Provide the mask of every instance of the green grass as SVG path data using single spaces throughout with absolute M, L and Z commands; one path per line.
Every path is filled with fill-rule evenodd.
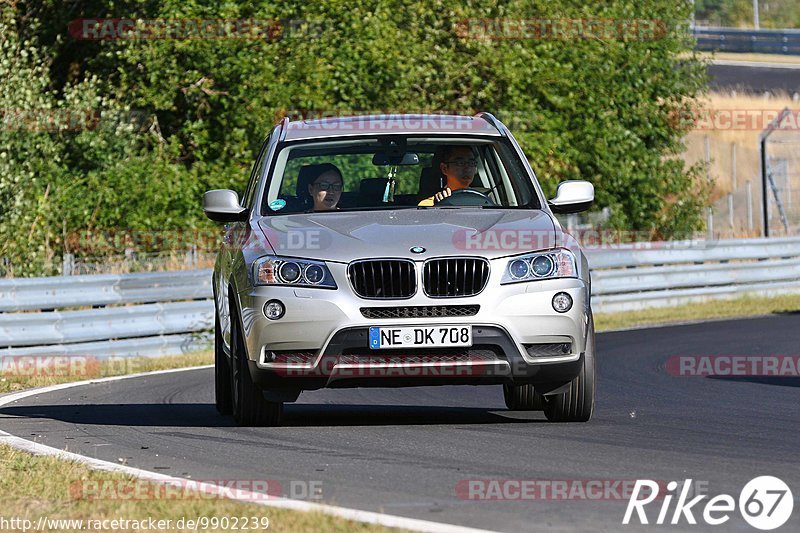
M 596 313 L 594 317 L 597 331 L 602 331 L 664 324 L 727 318 L 734 318 L 800 311 L 800 294 L 791 294 L 774 297 L 763 297 L 747 296 L 729 300 L 719 300 L 679 306 L 674 307 L 654 308 L 638 311 L 614 313 Z

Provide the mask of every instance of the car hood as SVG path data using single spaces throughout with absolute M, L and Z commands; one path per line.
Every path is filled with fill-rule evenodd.
M 458 209 L 390 210 L 299 214 L 261 217 L 259 225 L 275 254 L 284 256 L 342 262 L 375 257 L 402 257 L 417 260 L 446 255 L 478 255 L 489 258 L 507 256 L 554 247 L 556 240 L 554 224 L 548 213 L 540 210 L 500 210 L 462 208 Z M 423 253 L 412 253 L 411 249 L 417 247 L 425 248 Z

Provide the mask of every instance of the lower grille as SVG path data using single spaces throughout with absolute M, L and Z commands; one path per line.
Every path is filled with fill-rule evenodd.
M 435 364 L 488 362 L 497 361 L 498 357 L 494 350 L 486 349 L 471 349 L 467 350 L 408 350 L 402 353 L 395 353 L 383 355 L 362 352 L 342 354 L 338 358 L 337 364 L 380 365 L 388 364 L 401 366 L 419 364 Z
M 359 310 L 365 318 L 376 319 L 401 318 L 453 317 L 475 316 L 481 307 L 478 305 L 468 305 L 464 306 L 454 305 L 446 306 L 415 306 L 393 307 L 363 307 Z
M 398 364 L 422 363 L 457 363 L 505 360 L 503 353 L 499 348 L 490 344 L 485 344 L 464 348 L 410 348 L 406 349 L 400 348 L 393 350 L 372 350 L 361 348 L 346 348 L 339 357 L 339 362 L 355 364 L 374 362 L 375 363 L 385 363 L 390 362 Z

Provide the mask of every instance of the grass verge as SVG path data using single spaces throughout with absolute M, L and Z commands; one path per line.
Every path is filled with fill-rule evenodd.
M 751 62 L 776 63 L 795 64 L 800 65 L 800 56 L 796 55 L 770 54 L 744 53 L 721 52 L 711 53 L 702 52 L 697 55 L 704 59 L 710 60 L 714 59 L 719 60 L 744 62 L 742 63 Z
M 782 313 L 800 312 L 800 294 L 790 294 L 773 297 L 764 297 L 746 296 L 729 300 L 719 300 L 672 307 L 654 308 L 638 311 L 615 313 L 596 313 L 594 317 L 597 331 L 620 329 L 711 319 L 734 318 Z
M 26 389 L 46 386 L 68 382 L 144 372 L 213 364 L 213 351 L 204 351 L 175 356 L 119 358 L 102 359 L 89 356 L 52 358 L 35 356 L 31 358 L 21 357 L 0 357 L 0 394 Z

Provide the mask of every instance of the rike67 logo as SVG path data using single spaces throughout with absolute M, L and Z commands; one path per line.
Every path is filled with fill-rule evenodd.
M 709 495 L 702 494 L 689 499 L 692 480 L 687 478 L 678 492 L 679 484 L 675 481 L 669 482 L 666 487 L 666 495 L 659 493 L 660 484 L 651 480 L 637 480 L 627 506 L 622 523 L 628 525 L 635 514 L 640 524 L 649 524 L 652 516 L 648 517 L 645 507 L 657 499 L 661 502 L 655 524 L 662 525 L 668 523 L 674 525 L 683 523 L 698 524 L 695 513 L 708 525 L 722 525 L 729 521 L 732 513 L 736 511 L 737 503 L 733 496 L 726 494 L 718 495 L 701 504 Z M 738 499 L 738 510 L 748 524 L 760 530 L 773 530 L 785 524 L 791 516 L 793 508 L 793 497 L 790 488 L 781 479 L 771 476 L 760 476 L 749 481 L 740 492 Z M 670 506 L 677 495 L 674 510 Z

